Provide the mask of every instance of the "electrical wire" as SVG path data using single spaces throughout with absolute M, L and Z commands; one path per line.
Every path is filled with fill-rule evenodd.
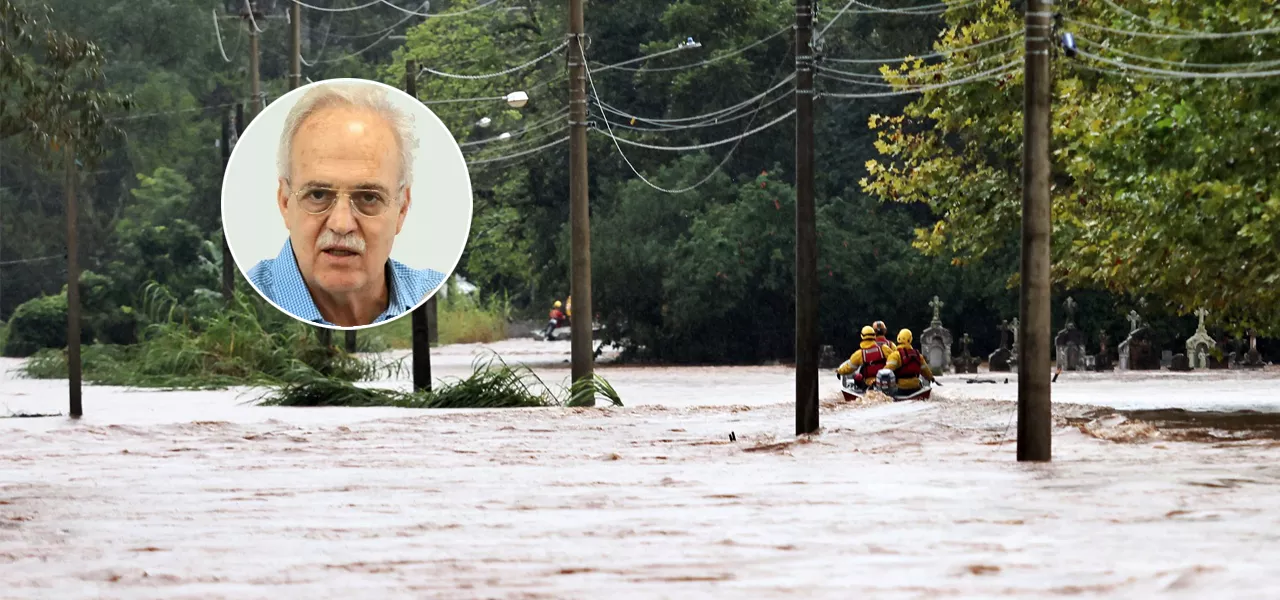
M 1000 75 L 1016 70 L 1022 63 L 1016 61 L 985 71 L 981 72 L 959 79 L 944 83 L 921 86 L 910 89 L 891 92 L 850 94 L 852 93 L 830 93 L 824 92 L 818 95 L 824 97 L 851 99 L 861 98 L 866 99 L 899 96 L 947 88 L 987 79 L 995 79 Z
M 324 34 L 319 47 L 316 51 L 316 60 L 319 60 L 327 46 L 328 41 L 330 37 L 333 19 L 334 15 L 330 14 L 326 20 Z M 314 66 L 316 62 L 310 62 L 299 52 L 299 58 L 301 63 L 309 67 Z
M 1162 33 L 1142 32 L 1112 28 L 1070 18 L 1064 18 L 1065 22 L 1087 28 L 1110 33 L 1134 37 L 1143 37 L 1161 40 L 1182 39 L 1196 39 L 1201 40 L 1259 36 L 1280 33 L 1280 27 L 1228 33 L 1204 32 L 1178 33 Z
M 962 69 L 983 64 L 1017 54 L 1022 50 L 1016 48 L 1001 53 L 989 56 L 964 64 L 952 64 L 936 70 L 916 70 L 903 73 L 896 73 L 892 76 L 908 78 L 950 73 Z M 872 82 L 880 81 L 886 78 L 886 75 L 878 74 L 854 73 L 831 68 L 820 68 L 817 75 L 856 84 L 860 82 L 830 76 L 823 73 L 831 73 L 855 79 L 862 79 Z
M 570 136 L 566 136 L 557 140 L 547 144 L 521 152 L 492 158 L 472 161 L 467 162 L 468 166 L 484 164 L 507 160 L 514 158 L 531 154 L 547 149 L 562 143 L 568 140 Z
M 382 36 L 360 50 L 340 57 L 327 59 L 316 59 L 310 62 L 306 61 L 304 57 L 299 57 L 301 62 L 307 66 L 312 67 L 318 64 L 327 64 L 337 62 L 358 56 L 372 49 L 388 38 L 395 29 L 397 27 L 413 17 L 406 17 L 394 25 L 390 28 L 386 29 Z M 422 6 L 428 6 L 429 0 L 422 4 Z M 326 28 L 326 38 L 328 33 L 328 28 Z
M 661 127 L 640 127 L 619 123 L 613 123 L 614 127 L 633 131 L 653 133 L 665 133 L 725 125 L 732 122 L 756 115 L 765 109 L 785 100 L 793 98 L 794 88 L 788 90 L 783 94 L 750 111 L 729 117 L 717 117 L 704 122 L 687 125 L 665 125 Z M 601 113 L 602 119 L 606 117 Z
M 1110 59 L 1077 49 L 1079 55 L 1090 59 L 1124 69 L 1159 75 L 1166 75 L 1173 78 L 1196 79 L 1238 79 L 1271 77 L 1280 76 L 1280 70 L 1219 72 L 1192 72 L 1161 69 L 1129 64 Z
M 250 0 L 244 0 L 247 12 L 252 26 L 257 33 L 263 33 L 266 31 L 259 27 L 253 15 L 253 8 Z
M 28 263 L 38 262 L 55 259 L 66 259 L 68 255 L 64 254 L 59 255 L 52 255 L 34 258 L 24 259 L 17 259 L 2 261 L 0 261 L 0 266 L 9 266 Z
M 732 137 L 707 143 L 683 146 L 667 146 L 647 144 L 615 136 L 612 132 L 599 132 L 612 138 L 616 142 L 620 142 L 647 149 L 682 152 L 699 150 L 718 146 L 737 141 L 765 130 L 791 117 L 797 112 L 794 108 L 767 123 Z
M 316 6 L 297 0 L 289 0 L 292 2 L 308 9 L 323 12 L 337 13 L 346 12 L 350 12 L 374 6 L 381 3 L 382 0 L 373 0 L 363 5 L 343 8 L 328 8 Z
M 1280 32 L 1280 28 L 1272 29 L 1265 29 L 1249 31 L 1220 33 L 1183 29 L 1163 24 L 1146 17 L 1141 16 L 1118 5 L 1111 0 L 1102 0 L 1102 2 L 1115 11 L 1132 19 L 1162 30 L 1178 33 L 1199 35 L 1204 34 L 1227 37 L 1241 37 Z
M 767 42 L 793 29 L 792 25 L 788 25 L 763 38 L 746 45 L 705 60 L 684 65 L 652 68 L 646 67 L 629 67 L 621 66 L 638 60 L 642 60 L 684 49 L 669 50 L 639 58 L 609 65 L 602 65 L 596 68 L 596 72 L 614 69 L 633 72 L 667 72 L 685 70 L 713 64 L 742 53 Z
M 386 5 L 412 16 L 416 16 L 430 18 L 439 18 L 460 16 L 481 10 L 499 1 L 500 0 L 488 0 L 468 9 L 453 12 L 431 13 L 425 13 L 413 11 L 394 4 L 387 0 L 378 0 L 379 3 Z
M 240 102 L 230 102 L 232 103 L 215 104 L 189 108 L 164 111 L 159 111 L 150 113 L 123 115 L 105 119 L 110 122 L 125 121 L 184 113 L 197 112 L 214 109 L 225 108 L 236 106 Z
M 562 108 L 559 112 L 543 121 L 528 126 L 516 132 L 510 132 L 513 137 L 542 128 L 549 124 L 553 123 L 562 118 L 569 112 L 569 108 Z M 462 143 L 458 145 L 462 147 L 481 145 L 500 140 L 501 135 Z
M 921 59 L 939 58 L 949 56 L 953 54 L 983 47 L 1022 36 L 1025 31 L 1020 29 L 992 39 L 962 47 L 944 50 L 917 56 L 907 56 L 887 58 L 866 58 L 862 59 L 846 58 L 823 57 L 822 62 L 829 62 L 851 64 L 886 64 Z
M 213 17 L 213 22 L 215 26 L 215 37 L 216 35 L 219 50 L 224 61 L 230 63 L 231 61 L 227 54 L 223 43 L 216 9 L 212 9 L 211 13 Z
M 507 141 L 509 142 L 503 145 L 505 149 L 514 150 L 518 150 L 532 146 L 550 137 L 557 135 L 562 134 L 569 129 L 569 124 L 564 124 L 561 128 L 539 135 L 516 141 L 514 137 Z M 463 151 L 464 155 L 471 156 L 482 155 L 486 149 L 482 147 Z
M 901 9 L 886 9 L 861 3 L 856 0 L 850 0 L 837 13 L 818 33 L 817 37 L 821 38 L 852 6 L 857 5 L 865 9 L 861 11 L 854 11 L 850 14 L 864 14 L 870 12 L 891 13 L 913 15 L 940 15 L 950 10 L 970 6 L 978 3 L 982 0 L 973 0 L 953 5 L 945 3 L 939 3 L 914 7 L 908 7 Z
M 1128 52 L 1080 37 L 1076 37 L 1076 42 L 1105 49 L 1115 54 L 1127 57 L 1164 65 L 1203 68 L 1244 68 L 1253 67 L 1264 68 L 1276 66 L 1280 66 L 1280 60 L 1272 60 L 1256 62 L 1216 63 L 1201 63 L 1170 60 Z
M 582 54 L 584 68 L 591 86 L 592 96 L 600 110 L 600 115 L 608 130 L 608 135 L 614 143 L 615 148 L 631 170 L 641 181 L 655 190 L 670 194 L 679 194 L 694 190 L 712 179 L 729 161 L 740 145 L 742 140 L 755 132 L 749 130 L 755 119 L 756 115 L 767 106 L 776 103 L 778 99 L 765 105 L 759 105 L 750 114 L 752 118 L 746 126 L 748 130 L 736 138 L 733 145 L 721 160 L 706 176 L 694 183 L 683 188 L 669 189 L 656 185 L 641 174 L 635 167 L 623 151 L 619 143 L 620 139 L 613 134 L 612 127 L 605 112 L 603 103 L 600 99 L 592 78 L 590 69 L 586 68 L 587 61 L 584 53 Z M 775 70 L 773 75 L 775 79 L 785 63 L 787 57 L 785 54 Z M 785 82 L 794 79 L 794 72 L 783 81 Z M 796 113 L 794 108 L 791 113 Z
M 696 121 L 705 121 L 706 119 L 735 112 L 765 97 L 775 90 L 795 79 L 794 71 L 778 83 L 761 93 L 737 104 L 708 113 L 689 117 L 671 118 L 649 118 L 637 116 L 620 110 L 596 98 L 602 107 L 612 113 L 628 118 L 653 124 L 676 123 L 686 123 Z
M 422 67 L 420 73 L 425 72 L 448 78 L 467 80 L 480 80 L 504 76 L 527 68 L 533 66 L 550 57 L 569 45 L 569 41 L 567 40 L 540 56 L 525 63 L 497 72 L 478 75 L 463 75 L 434 70 L 427 67 Z

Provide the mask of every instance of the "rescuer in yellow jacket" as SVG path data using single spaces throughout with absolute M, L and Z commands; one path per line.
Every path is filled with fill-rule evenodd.
M 896 349 L 889 356 L 884 367 L 894 372 L 898 389 L 904 392 L 912 392 L 920 389 L 922 385 L 920 380 L 921 374 L 932 383 L 934 377 L 923 355 L 912 347 L 913 333 L 908 329 L 903 329 L 898 333 Z
M 874 382 L 876 374 L 880 369 L 886 365 L 887 353 L 875 340 L 875 332 L 871 326 L 862 327 L 860 347 L 837 370 L 837 374 L 845 376 L 853 373 L 856 384 L 862 388 L 866 388 L 870 382 Z

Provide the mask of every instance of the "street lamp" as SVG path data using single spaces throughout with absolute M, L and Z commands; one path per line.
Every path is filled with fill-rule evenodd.
M 529 97 L 527 93 L 523 91 L 516 91 L 510 93 L 504 97 L 505 101 L 512 107 L 517 109 L 522 108 L 528 103 Z
M 492 122 L 491 118 L 486 116 L 477 121 L 475 125 L 481 128 L 487 128 Z

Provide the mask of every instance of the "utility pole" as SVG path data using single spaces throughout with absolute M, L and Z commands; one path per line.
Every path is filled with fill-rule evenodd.
M 301 29 L 302 19 L 301 4 L 295 1 L 291 3 L 290 11 L 291 33 L 291 50 L 290 89 L 295 89 L 301 86 Z
M 428 305 L 434 308 L 431 300 L 413 309 L 411 317 L 413 387 L 415 391 L 431 391 L 430 338 Z M 410 59 L 405 62 L 405 92 L 416 100 L 416 79 L 418 72 L 416 60 Z
M 796 190 L 795 291 L 796 317 L 795 321 L 796 435 L 815 433 L 819 427 L 817 310 L 818 306 L 817 254 L 814 196 L 814 162 L 813 71 L 814 59 L 811 45 L 813 18 L 812 0 L 795 0 L 796 22 L 795 49 L 796 79 Z
M 221 210 L 217 210 L 216 221 L 223 230 L 222 241 L 222 294 L 225 302 L 230 303 L 233 297 L 234 283 L 232 267 L 233 259 L 230 253 L 224 224 L 222 224 Z M 234 141 L 238 134 L 233 136 L 233 125 L 231 116 L 228 111 L 224 110 L 222 116 L 222 127 L 220 145 L 223 171 L 225 175 Z M 237 115 L 243 111 L 237 107 Z
M 70 417 L 78 419 L 82 416 L 82 389 L 80 340 L 81 334 L 81 308 L 78 259 L 77 193 L 74 143 L 68 139 L 66 147 L 66 202 L 65 206 L 66 214 L 67 237 L 66 242 L 68 278 L 67 344 L 67 357 L 70 409 Z
M 1022 225 L 1021 229 L 1020 340 L 1021 344 L 1018 368 L 1018 406 L 1017 461 L 1051 461 L 1050 334 L 1050 233 L 1051 229 L 1050 148 L 1051 91 L 1050 50 L 1052 35 L 1052 0 L 1027 0 L 1025 18 L 1025 63 Z
M 256 116 L 262 111 L 259 62 L 260 64 L 260 52 L 259 35 L 257 30 L 255 17 L 250 15 L 248 22 L 250 45 L 249 43 L 251 91 L 251 104 L 252 116 Z
M 584 49 L 584 0 L 570 0 L 568 60 L 569 73 L 570 167 L 571 251 L 571 293 L 578 315 L 571 317 L 571 378 L 573 382 L 592 379 L 593 375 L 592 321 L 593 317 L 591 290 L 590 233 L 588 187 L 586 69 Z M 594 396 L 587 405 L 594 406 Z

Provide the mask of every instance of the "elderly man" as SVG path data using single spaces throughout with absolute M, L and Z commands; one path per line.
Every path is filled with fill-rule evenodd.
M 411 203 L 413 152 L 416 147 L 411 116 L 403 114 L 388 99 L 384 90 L 373 84 L 334 83 L 317 86 L 304 95 L 287 117 L 277 156 L 278 179 L 277 204 L 290 235 L 276 258 L 261 261 L 248 272 L 249 281 L 265 296 L 295 317 L 322 325 L 347 327 L 381 323 L 409 311 L 444 281 L 444 274 L 430 269 L 417 270 L 389 258 L 395 237 L 401 230 Z

